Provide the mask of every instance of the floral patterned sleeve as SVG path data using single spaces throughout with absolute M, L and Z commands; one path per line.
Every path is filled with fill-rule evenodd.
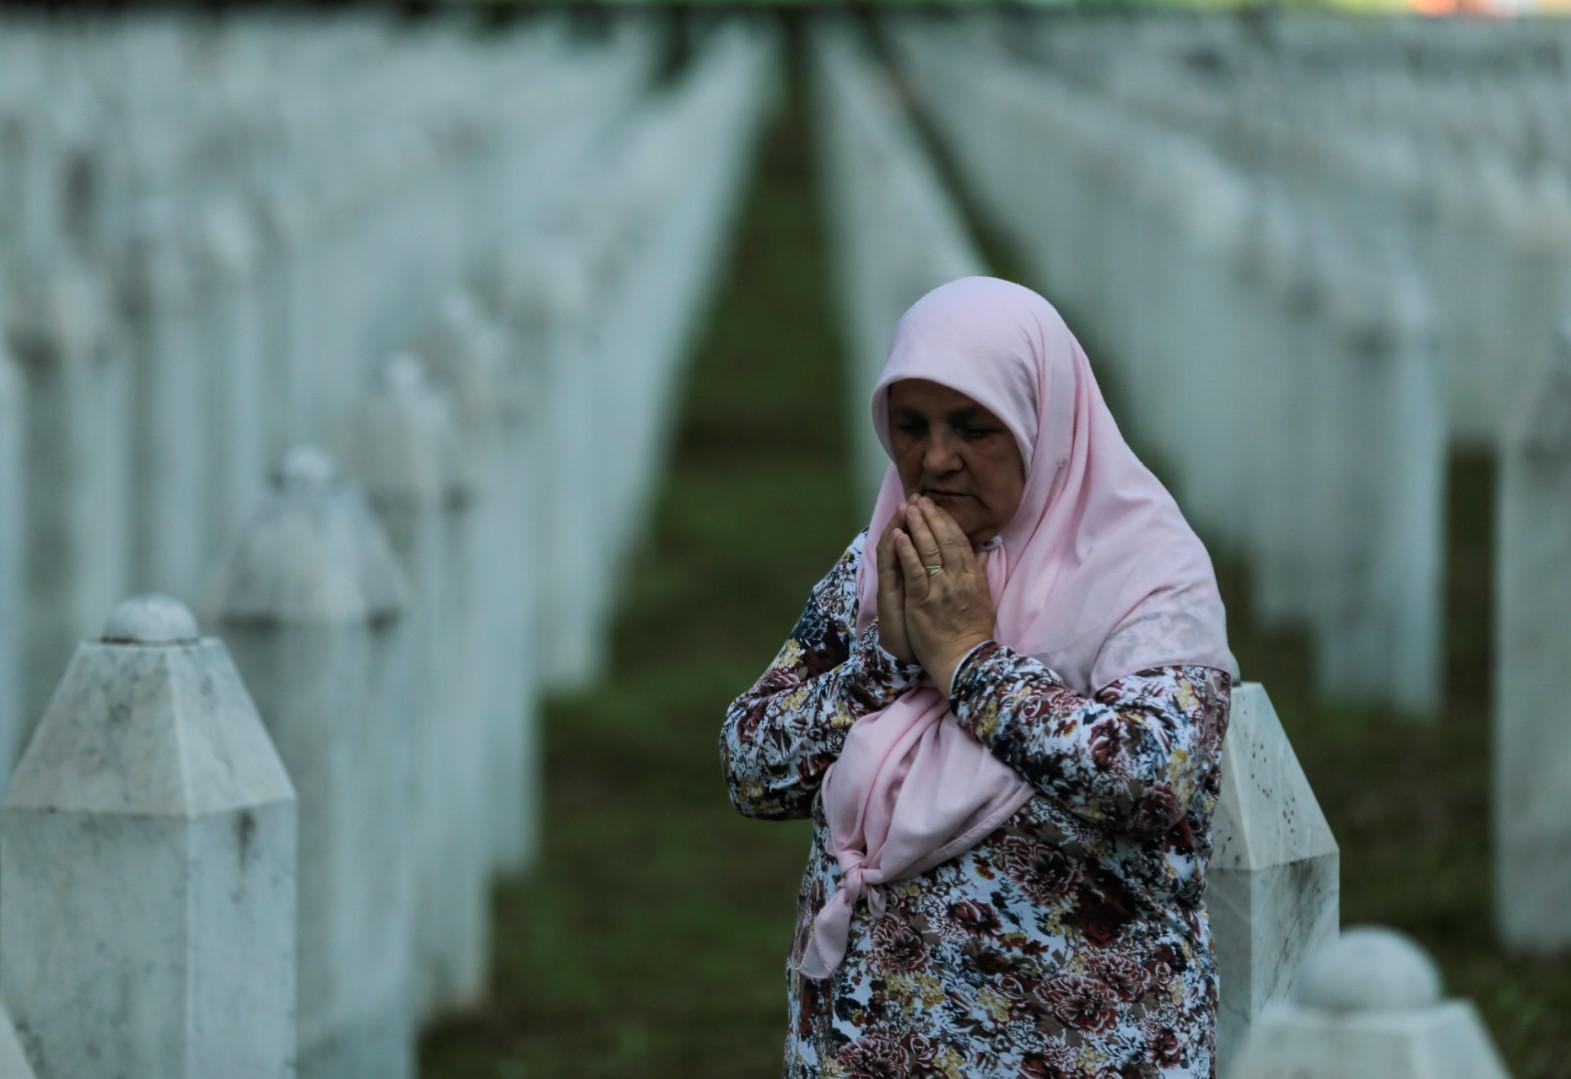
M 876 622 L 860 635 L 854 635 L 857 573 L 866 533 L 857 536 L 830 572 L 813 588 L 802 615 L 777 656 L 754 685 L 730 704 L 721 732 L 720 753 L 732 804 L 744 815 L 768 820 L 809 817 L 813 796 L 830 764 L 839 756 L 848 729 L 859 717 L 887 706 L 922 675 L 919 665 L 902 663 L 879 644 Z
M 1114 681 L 1090 697 L 1079 696 L 1047 665 L 990 640 L 968 655 L 952 678 L 950 705 L 957 722 L 1048 798 L 1075 815 L 1098 826 L 1139 835 L 1161 835 L 1179 822 L 1203 787 L 1215 786 L 1230 702 L 1230 675 L 1206 666 L 1169 666 L 1140 671 Z

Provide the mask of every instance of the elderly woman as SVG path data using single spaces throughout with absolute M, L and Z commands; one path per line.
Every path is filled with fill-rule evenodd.
M 1169 494 L 1125 445 L 1079 345 L 1054 309 L 1034 291 L 992 278 L 964 278 L 929 292 L 902 317 L 873 399 L 872 420 L 892 463 L 866 528 L 819 583 L 775 662 L 728 710 L 719 745 L 731 799 L 742 814 L 763 819 L 812 818 L 814 825 L 787 972 L 789 1019 L 783 1072 L 790 1076 L 1211 1076 L 1219 982 L 1202 897 L 1234 666 L 1211 561 Z

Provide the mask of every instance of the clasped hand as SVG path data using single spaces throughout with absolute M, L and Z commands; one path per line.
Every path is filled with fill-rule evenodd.
M 986 575 L 987 552 L 974 553 L 969 540 L 948 512 L 924 496 L 909 499 L 898 508 L 878 543 L 878 617 L 882 646 L 904 663 L 918 662 L 942 692 L 947 692 L 956 665 L 975 645 L 992 638 L 995 614 Z M 938 573 L 928 573 L 930 566 L 942 567 Z

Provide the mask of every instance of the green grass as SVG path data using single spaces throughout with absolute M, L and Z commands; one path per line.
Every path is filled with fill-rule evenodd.
M 808 835 L 805 824 L 746 821 L 729 808 L 716 745 L 724 707 L 771 659 L 810 587 L 864 520 L 850 489 L 841 379 L 844 364 L 829 305 L 830 275 L 799 92 L 768 140 L 713 321 L 694 359 L 672 461 L 626 590 L 615 633 L 613 677 L 591 694 L 550 701 L 545 712 L 549 837 L 530 879 L 505 883 L 497 892 L 495 971 L 490 1005 L 429 1030 L 422 1047 L 422 1075 L 439 1079 L 630 1076 L 745 1077 L 778 1074 L 785 1019 L 783 970 Z M 1474 999 L 1517 1077 L 1571 1077 L 1571 961 L 1527 961 L 1503 956 L 1491 939 L 1488 737 L 1492 475 L 1487 460 L 1457 459 L 1450 522 L 1448 690 L 1446 712 L 1429 727 L 1377 710 L 1316 703 L 1307 641 L 1251 624 L 1244 566 L 1216 552 L 1234 648 L 1247 678 L 1265 683 L 1342 846 L 1344 924 L 1379 922 L 1411 932 L 1437 957 L 1450 993 Z M 997 273 L 1020 276 L 1007 248 L 979 229 Z M 1095 361 L 1095 332 L 1066 314 Z M 1121 387 L 1106 385 L 1115 413 Z

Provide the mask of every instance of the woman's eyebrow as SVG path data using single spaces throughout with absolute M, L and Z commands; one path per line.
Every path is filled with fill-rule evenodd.
M 962 425 L 970 425 L 993 422 L 979 407 L 973 406 L 956 410 L 949 413 L 947 418 L 951 424 Z

